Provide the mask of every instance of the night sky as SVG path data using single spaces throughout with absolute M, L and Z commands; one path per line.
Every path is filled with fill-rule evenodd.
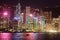
M 10 6 L 14 7 L 13 6 L 18 4 L 18 2 L 20 2 L 22 6 L 23 9 L 25 6 L 30 6 L 36 8 L 43 8 L 48 7 L 48 10 L 52 10 L 53 14 L 53 17 L 58 17 L 59 14 L 60 16 L 60 1 L 58 0 L 0 0 L 0 5 L 8 4 L 6 5 Z

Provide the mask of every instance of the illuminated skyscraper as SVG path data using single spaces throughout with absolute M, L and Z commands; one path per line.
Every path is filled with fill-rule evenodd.
M 25 18 L 26 22 L 25 20 L 26 28 L 30 29 L 30 15 L 29 17 L 30 11 L 30 7 L 28 5 L 26 8 L 26 12 L 25 16 L 26 14 Z
M 26 23 L 28 21 L 27 18 L 29 16 L 30 12 L 30 7 L 28 5 L 26 8 Z
M 22 23 L 21 12 L 21 6 L 19 2 L 17 6 L 16 5 L 16 10 L 14 19 L 18 21 L 18 28 L 16 29 L 20 30 Z
M 44 14 L 42 8 L 40 11 L 40 20 L 41 18 L 40 22 L 41 20 L 41 25 L 43 26 L 45 22 L 45 19 Z
M 44 15 L 46 22 L 46 23 L 50 23 L 52 20 L 52 12 L 50 11 L 44 11 Z

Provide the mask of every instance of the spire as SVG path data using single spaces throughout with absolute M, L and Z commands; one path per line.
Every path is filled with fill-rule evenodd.
M 16 7 L 16 14 L 20 15 L 21 11 L 21 6 L 19 2 L 18 5 Z
M 21 6 L 19 2 L 17 6 L 16 4 L 16 10 L 14 19 L 19 20 L 21 20 Z

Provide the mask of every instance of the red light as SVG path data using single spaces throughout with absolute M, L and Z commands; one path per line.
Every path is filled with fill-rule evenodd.
M 5 11 L 3 15 L 6 15 L 7 17 L 8 13 L 6 12 Z
M 3 15 L 2 15 L 4 18 L 9 16 L 8 13 L 8 11 L 3 12 Z
M 32 17 L 34 15 L 31 14 L 28 16 Z

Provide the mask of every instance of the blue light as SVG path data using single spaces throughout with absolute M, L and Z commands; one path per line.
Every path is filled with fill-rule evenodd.
M 19 20 L 21 18 L 19 17 L 14 17 L 15 20 Z
M 13 36 L 13 40 L 22 40 L 24 37 L 24 33 L 14 33 Z

